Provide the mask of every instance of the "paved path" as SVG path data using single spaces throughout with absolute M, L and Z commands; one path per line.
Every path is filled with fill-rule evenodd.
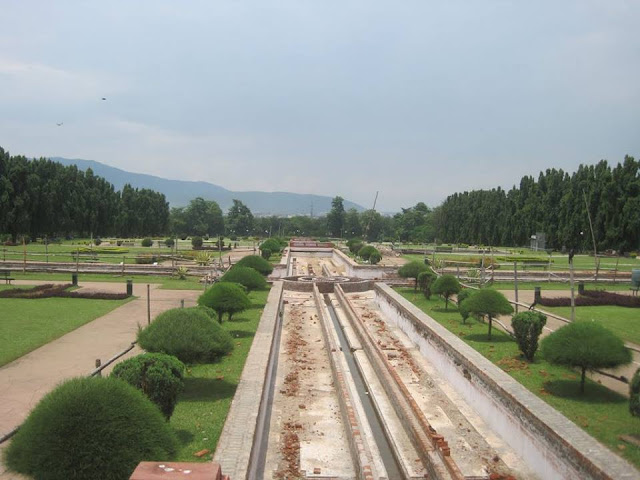
M 134 284 L 133 294 L 139 297 L 114 310 L 39 348 L 0 368 L 0 435 L 7 433 L 20 424 L 41 398 L 64 379 L 86 375 L 93 370 L 95 359 L 99 358 L 104 362 L 125 349 L 135 340 L 138 325 L 147 325 L 147 313 L 146 284 Z M 180 306 L 180 300 L 185 299 L 185 306 L 193 306 L 201 292 L 196 290 L 161 290 L 157 284 L 151 284 L 150 289 L 151 318 L 168 309 Z M 81 289 L 117 292 L 126 291 L 126 286 L 122 283 L 94 282 L 80 282 Z M 0 463 L 0 480 L 17 479 L 21 477 L 6 472 L 4 466 Z M 16 284 L 65 283 L 63 282 L 38 282 L 20 281 Z M 127 358 L 140 352 L 135 348 L 123 358 Z

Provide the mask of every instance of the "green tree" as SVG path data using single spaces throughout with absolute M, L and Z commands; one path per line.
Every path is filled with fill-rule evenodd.
M 429 271 L 429 267 L 423 263 L 418 261 L 412 261 L 399 268 L 398 275 L 403 278 L 413 278 L 415 281 L 414 287 L 414 291 L 417 291 L 418 283 L 418 277 L 421 272 Z
M 586 371 L 590 371 L 602 368 L 612 368 L 629 363 L 632 359 L 631 352 L 624 345 L 623 341 L 606 328 L 594 322 L 587 322 L 575 321 L 555 331 L 541 341 L 541 352 L 545 359 L 551 363 L 581 369 L 580 391 L 584 393 Z
M 185 217 L 188 235 L 206 236 L 204 235 L 217 236 L 224 233 L 224 221 L 221 209 L 215 201 L 207 201 L 200 197 L 198 197 L 191 201 L 185 210 Z
M 515 337 L 521 351 L 527 360 L 532 362 L 538 347 L 538 340 L 546 323 L 547 317 L 541 313 L 536 311 L 521 312 L 513 316 L 511 322 Z
M 243 203 L 237 199 L 233 199 L 233 204 L 229 210 L 226 223 L 227 230 L 230 235 L 246 235 L 254 230 L 254 217 L 250 209 Z
M 243 311 L 251 307 L 251 302 L 249 298 L 242 287 L 238 284 L 226 282 L 220 282 L 215 284 L 204 292 L 198 299 L 198 305 L 208 307 L 214 310 L 218 315 L 219 322 L 222 323 L 224 313 L 228 315 L 230 321 L 233 315 Z
M 426 299 L 430 299 L 432 292 L 432 288 L 433 284 L 437 277 L 437 275 L 431 271 L 426 270 L 418 274 L 417 281 L 419 288 L 423 293 Z
M 375 247 L 374 247 L 370 245 L 365 245 L 358 251 L 357 255 L 361 258 L 366 261 L 368 261 L 370 257 L 370 255 L 376 251 Z
M 344 199 L 339 196 L 335 196 L 332 201 L 332 207 L 330 211 L 327 216 L 327 223 L 329 234 L 334 237 L 342 237 L 342 233 L 344 225 L 345 219 L 345 211 L 343 203 Z
M 461 290 L 461 286 L 457 278 L 452 275 L 442 275 L 435 280 L 432 287 L 432 291 L 436 294 L 441 295 L 445 298 L 445 309 L 448 310 L 448 302 L 451 295 L 456 294 Z
M 220 282 L 230 282 L 242 285 L 250 291 L 266 288 L 267 284 L 263 276 L 256 270 L 252 268 L 235 265 L 220 278 Z
M 636 370 L 636 371 L 631 380 L 629 389 L 630 399 L 629 407 L 631 415 L 638 417 L 640 417 L 640 368 Z
M 469 310 L 466 307 L 464 301 L 473 295 L 477 291 L 469 288 L 465 288 L 460 291 L 457 295 L 458 311 L 461 316 L 463 320 L 464 325 L 470 314 Z
M 489 321 L 488 324 L 488 339 L 491 339 L 492 319 L 499 315 L 506 315 L 512 313 L 513 309 L 511 305 L 503 294 L 490 288 L 486 288 L 477 291 L 463 302 L 463 307 L 472 314 L 478 316 L 487 316 Z

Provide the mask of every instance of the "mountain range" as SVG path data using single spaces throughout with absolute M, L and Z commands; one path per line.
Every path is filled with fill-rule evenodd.
M 51 160 L 66 165 L 75 165 L 81 170 L 85 171 L 90 168 L 94 174 L 102 177 L 114 185 L 117 190 L 121 190 L 125 184 L 129 184 L 135 188 L 147 188 L 163 193 L 171 207 L 182 207 L 187 205 L 191 199 L 198 197 L 217 202 L 223 211 L 227 211 L 232 204 L 233 199 L 239 200 L 249 207 L 254 214 L 259 216 L 272 215 L 284 216 L 291 215 L 309 215 L 312 211 L 316 216 L 330 212 L 332 197 L 326 196 L 285 192 L 232 191 L 208 182 L 173 180 L 150 175 L 130 172 L 91 160 L 51 157 Z M 364 211 L 363 207 L 351 201 L 344 200 L 344 210 L 354 208 L 359 211 Z

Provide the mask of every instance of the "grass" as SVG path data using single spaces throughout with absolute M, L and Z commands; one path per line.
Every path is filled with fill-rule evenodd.
M 104 282 L 121 283 L 126 284 L 126 280 L 130 279 L 137 284 L 161 284 L 161 289 L 188 290 L 199 290 L 204 288 L 197 277 L 189 276 L 183 280 L 167 276 L 149 275 L 127 275 L 123 276 L 112 274 L 99 274 L 79 273 L 78 280 L 80 285 L 84 282 Z M 55 273 L 33 272 L 21 273 L 23 272 L 12 272 L 11 276 L 17 280 L 50 281 L 66 281 L 71 282 L 71 273 Z
M 207 448 L 213 455 L 234 395 L 268 295 L 268 290 L 252 292 L 248 294 L 254 307 L 240 314 L 236 314 L 231 322 L 226 321 L 221 325 L 233 336 L 235 346 L 234 351 L 217 363 L 192 365 L 188 366 L 184 392 L 181 394 L 170 423 L 177 433 L 181 443 L 181 447 L 176 458 L 177 461 L 210 461 L 211 454 L 198 458 L 193 454 Z
M 25 299 L 10 299 L 0 298 L 0 310 L 2 318 L 0 325 L 0 367 L 26 354 L 107 313 L 131 300 L 96 300 L 67 298 Z
M 571 369 L 550 364 L 537 354 L 533 363 L 526 362 L 521 356 L 516 343 L 507 334 L 495 328 L 492 332 L 492 341 L 487 340 L 487 324 L 470 319 L 463 325 L 455 305 L 449 305 L 449 311 L 444 310 L 444 301 L 434 296 L 431 300 L 426 300 L 423 295 L 414 293 L 411 288 L 398 288 L 398 292 L 421 309 L 435 320 L 502 369 L 536 395 L 570 419 L 585 431 L 636 466 L 640 467 L 640 447 L 625 443 L 618 439 L 619 435 L 630 434 L 640 435 L 640 419 L 631 416 L 628 407 L 628 399 L 587 378 L 585 395 L 579 394 L 579 375 Z
M 640 309 L 615 306 L 584 306 L 575 308 L 576 320 L 587 320 L 594 321 L 607 328 L 623 339 L 640 345 Z M 571 307 L 541 307 L 545 310 L 555 314 L 566 318 L 570 318 L 571 312 Z
M 570 291 L 570 286 L 569 282 L 548 282 L 541 281 L 537 282 L 518 282 L 518 290 L 533 290 L 536 286 L 541 287 L 542 296 L 546 290 L 563 290 Z M 585 284 L 585 288 L 591 290 L 601 289 L 611 291 L 629 291 L 630 287 L 630 282 L 606 283 L 600 282 L 594 283 L 590 282 Z M 491 287 L 500 290 L 514 290 L 514 282 L 494 282 Z M 574 285 L 576 296 L 578 289 L 578 282 L 575 282 L 575 287 Z

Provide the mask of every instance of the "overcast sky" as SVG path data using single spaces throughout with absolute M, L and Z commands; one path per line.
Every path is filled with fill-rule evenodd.
M 91 159 L 128 170 L 170 178 L 208 181 L 233 190 L 288 191 L 342 196 L 368 207 L 379 189 L 378 209 L 388 212 L 423 201 L 434 207 L 452 192 L 499 186 L 510 188 L 522 176 L 555 166 L 572 172 L 580 163 L 594 163 L 603 158 L 617 164 L 627 154 L 640 157 L 640 1 L 607 0 L 545 1 L 375 1 L 304 1 L 59 1 L 0 0 L 0 145 L 13 154 Z

